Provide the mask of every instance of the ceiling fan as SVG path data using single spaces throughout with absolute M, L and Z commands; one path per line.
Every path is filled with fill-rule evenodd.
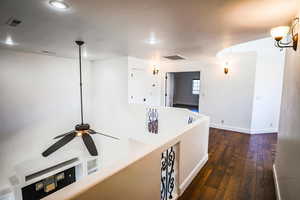
M 99 133 L 91 129 L 90 130 L 90 125 L 86 123 L 84 123 L 83 116 L 83 106 L 82 97 L 83 99 L 82 90 L 82 79 L 81 58 L 81 46 L 85 43 L 82 41 L 75 41 L 79 48 L 79 60 L 80 80 L 80 90 L 81 120 L 81 124 L 77 124 L 75 127 L 75 130 L 59 135 L 54 138 L 55 139 L 62 138 L 59 140 L 42 153 L 42 154 L 45 158 L 60 148 L 68 143 L 76 137 L 82 137 L 84 143 L 91 156 L 97 156 L 98 152 L 95 144 L 91 136 L 91 135 L 95 134 L 99 134 L 108 137 L 115 139 L 120 139 L 115 137 L 101 133 Z

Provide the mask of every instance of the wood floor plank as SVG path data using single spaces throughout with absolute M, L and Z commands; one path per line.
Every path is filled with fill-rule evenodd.
M 272 166 L 274 162 L 276 151 L 277 133 L 267 134 L 249 135 L 236 132 L 228 131 L 217 129 L 210 129 L 209 142 L 209 160 L 179 199 L 180 200 L 253 200 L 275 200 L 275 190 L 272 171 Z
M 199 200 L 204 200 L 215 199 L 216 193 L 217 193 L 217 189 L 206 186 L 205 186 L 201 188 L 199 195 L 200 196 L 194 199 L 197 200 L 195 199 Z

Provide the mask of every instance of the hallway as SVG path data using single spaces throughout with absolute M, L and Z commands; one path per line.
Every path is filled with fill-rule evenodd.
M 277 134 L 273 133 L 269 134 L 254 135 L 250 135 L 234 132 L 216 129 L 210 129 L 209 146 L 209 159 L 207 163 L 193 181 L 179 200 L 219 200 L 223 199 L 230 200 L 250 200 L 254 199 L 259 200 L 276 200 L 273 177 L 272 166 L 274 161 L 276 148 Z

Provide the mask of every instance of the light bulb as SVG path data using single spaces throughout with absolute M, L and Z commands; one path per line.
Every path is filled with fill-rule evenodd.
M 11 36 L 7 36 L 6 41 L 5 39 L 5 44 L 11 46 L 15 45 L 14 41 L 12 40 Z
M 60 0 L 51 0 L 49 3 L 50 5 L 56 8 L 64 10 L 68 8 L 69 7 L 64 1 Z
M 290 27 L 286 26 L 280 26 L 278 27 L 274 27 L 276 28 L 271 29 L 271 35 L 276 41 L 280 41 L 281 40 L 288 35 L 289 31 L 290 31 Z

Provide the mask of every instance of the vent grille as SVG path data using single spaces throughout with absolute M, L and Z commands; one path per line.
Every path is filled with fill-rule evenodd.
M 41 53 L 49 55 L 56 55 L 56 53 L 51 51 L 46 50 L 42 50 Z
M 164 56 L 164 58 L 171 60 L 185 60 L 185 58 L 179 55 L 172 55 L 170 56 Z
M 26 182 L 43 175 L 52 171 L 54 171 L 58 169 L 74 163 L 78 161 L 80 159 L 76 158 L 72 158 L 72 159 L 66 161 L 50 167 L 42 170 L 38 172 L 25 176 L 25 180 Z
M 10 17 L 6 23 L 8 25 L 12 27 L 16 27 L 22 23 L 22 21 L 13 17 L 11 17 L 11 19 Z

